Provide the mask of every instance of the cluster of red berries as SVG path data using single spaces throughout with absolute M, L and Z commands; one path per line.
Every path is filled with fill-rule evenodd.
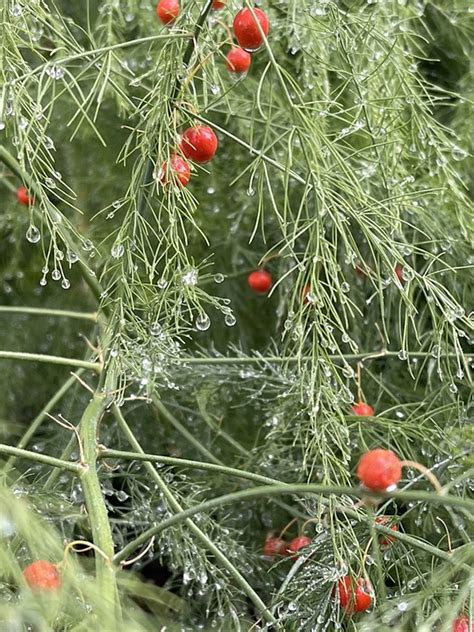
M 302 549 L 310 544 L 312 540 L 308 536 L 300 535 L 289 541 L 285 541 L 283 538 L 276 536 L 268 536 L 264 543 L 263 552 L 266 557 L 273 557 L 277 556 L 288 557 L 295 559 L 297 558 L 297 554 Z
M 263 37 L 268 35 L 269 27 L 269 21 L 265 13 L 260 8 L 244 8 L 235 15 L 233 25 L 234 34 L 239 46 L 233 46 L 226 57 L 226 65 L 229 71 L 238 75 L 246 74 L 251 64 L 251 53 L 259 49 L 263 43 Z M 180 11 L 180 5 L 179 0 L 159 0 L 156 9 L 157 16 L 164 25 L 170 25 L 178 18 Z M 225 8 L 226 2 L 221 0 L 214 0 L 211 9 L 218 10 Z

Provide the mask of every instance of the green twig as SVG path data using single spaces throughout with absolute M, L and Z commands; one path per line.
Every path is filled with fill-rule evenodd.
M 83 471 L 83 467 L 81 464 L 70 462 L 47 455 L 11 446 L 4 444 L 0 444 L 0 454 L 4 454 L 13 456 L 16 458 L 23 458 L 64 470 L 73 472 L 77 474 L 81 473 Z
M 5 351 L 0 351 L 0 359 L 9 359 L 40 362 L 75 367 L 92 370 L 100 374 L 102 367 L 101 363 L 90 362 L 76 359 L 50 355 L 23 352 Z
M 70 318 L 97 322 L 97 314 L 95 313 L 80 312 L 64 310 L 32 307 L 14 306 L 0 306 L 0 313 L 12 313 L 27 314 L 43 316 L 48 316 Z

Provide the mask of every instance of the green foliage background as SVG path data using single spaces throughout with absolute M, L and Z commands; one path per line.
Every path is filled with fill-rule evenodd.
M 472 487 L 472 372 L 473 12 L 470 1 L 382 0 L 268 0 L 258 4 L 268 12 L 272 31 L 245 78 L 231 79 L 224 62 L 232 16 L 245 3 L 229 0 L 227 9 L 212 14 L 209 1 L 182 0 L 182 14 L 171 30 L 161 27 L 149 0 L 59 1 L 5 0 L 0 10 L 0 152 L 0 458 L 5 458 L 0 516 L 0 621 L 7 630 L 155 629 L 410 630 L 450 629 L 457 613 L 470 614 Z M 399 492 L 372 508 L 354 505 L 360 493 L 353 472 L 362 452 L 381 446 L 428 467 L 439 479 L 447 498 L 443 503 L 422 475 L 408 467 Z M 160 166 L 172 154 L 183 128 L 208 121 L 218 133 L 219 151 L 211 164 L 196 166 L 188 189 L 159 184 Z M 132 558 L 151 540 L 135 543 L 133 539 L 199 503 L 261 484 L 321 484 L 324 493 L 260 493 L 201 512 L 156 533 L 151 546 L 128 570 L 109 574 L 105 551 L 112 537 L 117 562 Z M 55 598 L 32 596 L 22 584 L 21 568 L 37 557 L 59 561 L 67 542 L 93 542 L 96 556 L 66 554 L 64 590 Z M 371 578 L 376 602 L 368 614 L 346 617 L 332 597 L 333 584 L 346 573 Z M 81 463 L 97 451 L 90 412 L 91 391 L 103 404 L 97 439 L 100 445 L 129 453 L 98 457 L 98 481 L 35 460 L 36 453 Z M 295 517 L 286 536 L 293 537 L 303 528 L 314 541 L 299 561 L 264 559 L 261 548 L 268 533 L 280 531 Z M 276 281 L 269 297 L 252 294 L 245 277 L 261 264 Z M 390 548 L 379 547 L 380 526 L 373 527 L 373 513 L 393 515 L 400 531 Z M 48 406 L 78 360 L 95 363 L 72 379 L 62 398 Z M 11 351 L 71 358 L 71 364 L 19 360 Z M 375 418 L 354 417 L 349 406 L 360 396 L 375 407 Z M 24 312 L 24 307 L 86 313 L 85 319 Z M 37 199 L 29 209 L 16 203 L 15 190 L 23 183 Z M 58 420 L 74 424 L 82 439 L 41 412 L 44 406 Z M 32 225 L 42 231 L 39 243 L 30 243 L 24 236 Z M 139 461 L 140 447 L 163 462 Z M 30 451 L 18 460 L 8 447 L 18 445 Z M 197 327 L 205 314 L 211 319 L 209 329 Z M 303 288 L 310 285 L 310 303 L 302 300 Z M 33 423 L 35 434 L 21 440 Z M 403 265 L 403 281 L 394 273 Z

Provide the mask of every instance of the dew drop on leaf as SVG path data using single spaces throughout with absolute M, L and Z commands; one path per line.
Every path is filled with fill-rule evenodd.
M 38 243 L 41 237 L 40 232 L 35 226 L 31 225 L 30 225 L 26 233 L 26 239 L 31 243 Z

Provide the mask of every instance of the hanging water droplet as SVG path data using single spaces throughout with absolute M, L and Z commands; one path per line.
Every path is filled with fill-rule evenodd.
M 226 313 L 224 320 L 226 325 L 230 327 L 234 326 L 236 323 L 236 318 L 233 313 L 228 313 L 227 315 Z
M 45 184 L 47 188 L 54 189 L 56 186 L 56 184 L 55 180 L 49 177 L 48 176 L 45 180 Z
M 452 151 L 452 156 L 454 160 L 459 161 L 464 160 L 468 155 L 468 153 L 460 147 L 458 146 L 453 146 Z
M 57 281 L 61 278 L 61 274 L 59 269 L 54 269 L 51 275 L 53 280 Z
M 74 252 L 70 250 L 69 249 L 66 253 L 66 259 L 71 265 L 77 262 L 79 258 L 78 255 Z
M 55 80 L 59 80 L 63 78 L 64 76 L 64 70 L 60 67 L 55 65 L 51 65 L 46 67 L 45 72 L 49 77 Z
M 163 277 L 157 281 L 157 287 L 162 290 L 166 288 L 168 284 L 167 280 Z
M 44 139 L 43 143 L 45 148 L 48 149 L 54 149 L 54 141 L 49 136 L 45 136 Z
M 84 239 L 86 240 L 83 240 L 82 245 L 83 250 L 87 251 L 91 251 L 93 248 L 93 244 L 91 240 L 88 239 Z
M 458 388 L 456 384 L 454 383 L 450 383 L 449 388 L 450 393 L 455 394 L 458 392 Z
M 343 282 L 340 287 L 341 287 L 342 292 L 347 293 L 350 291 L 350 286 L 347 282 Z
M 215 192 L 215 188 L 211 186 L 210 185 L 207 189 L 207 193 L 210 195 L 213 195 Z
M 17 4 L 14 4 L 10 9 L 10 15 L 14 17 L 19 17 L 21 16 L 23 11 L 21 6 Z
M 157 336 L 162 332 L 162 328 L 159 322 L 157 321 L 156 321 L 151 325 L 150 330 L 150 334 L 153 336 Z
M 406 282 L 413 280 L 415 276 L 415 273 L 411 268 L 404 266 L 401 272 L 402 279 Z
M 6 125 L 3 121 L 0 121 L 0 131 L 3 131 L 5 129 Z
M 40 232 L 34 225 L 30 225 L 26 233 L 26 239 L 31 243 L 38 243 L 41 237 Z
M 209 329 L 210 325 L 210 319 L 208 315 L 204 312 L 200 314 L 199 314 L 196 319 L 195 324 L 197 330 L 202 331 Z
M 113 258 L 118 259 L 123 256 L 124 252 L 124 248 L 123 244 L 118 243 L 114 244 L 114 245 L 111 250 L 111 254 Z
M 224 275 L 220 273 L 218 273 L 214 275 L 214 281 L 218 284 L 222 283 L 225 279 Z
M 255 190 L 250 184 L 246 192 L 248 196 L 251 197 L 255 196 L 256 191 Z
M 403 361 L 403 360 L 407 360 L 408 356 L 408 355 L 406 351 L 402 349 L 398 353 L 398 358 Z
M 39 282 L 40 286 L 45 286 L 47 285 L 47 281 L 45 277 L 43 277 Z
M 70 288 L 70 284 L 71 285 L 69 280 L 65 278 L 63 278 L 61 282 L 61 287 L 66 290 Z
M 122 205 L 122 201 L 120 200 L 114 200 L 116 201 L 112 202 L 112 207 L 115 209 L 117 209 L 121 207 Z

